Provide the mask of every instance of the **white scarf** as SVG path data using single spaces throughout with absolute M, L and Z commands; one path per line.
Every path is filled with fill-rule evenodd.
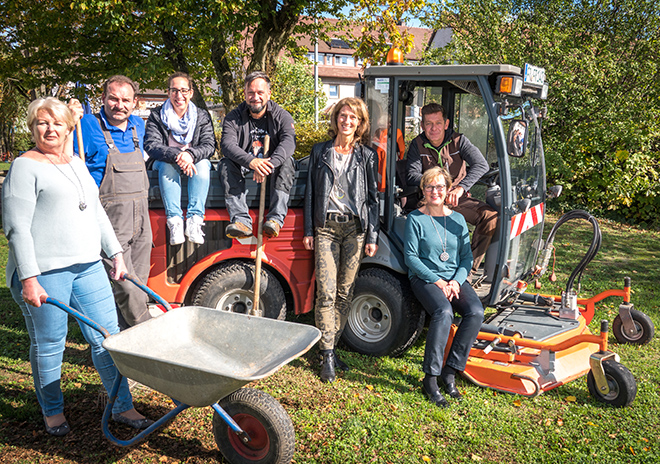
M 189 102 L 187 111 L 182 118 L 179 118 L 173 108 L 171 101 L 168 98 L 162 106 L 160 112 L 161 120 L 171 132 L 174 139 L 179 143 L 183 145 L 189 144 L 192 140 L 197 123 L 197 119 L 198 111 L 196 106 L 193 102 Z

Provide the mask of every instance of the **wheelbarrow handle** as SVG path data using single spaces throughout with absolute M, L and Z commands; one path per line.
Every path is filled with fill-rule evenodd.
M 97 323 L 88 317 L 64 303 L 58 300 L 48 296 L 45 300 L 45 303 L 51 304 L 61 309 L 78 320 L 84 323 L 93 329 L 99 332 L 105 338 L 111 336 L 107 329 Z
M 168 302 L 155 292 L 145 285 L 136 277 L 125 272 L 122 277 L 126 280 L 130 281 L 160 304 L 164 307 L 166 311 L 173 310 L 171 306 Z

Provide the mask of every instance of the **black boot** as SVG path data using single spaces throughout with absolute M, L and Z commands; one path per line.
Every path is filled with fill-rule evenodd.
M 423 391 L 430 401 L 438 407 L 443 408 L 447 407 L 449 404 L 448 402 L 440 392 L 438 387 L 437 378 L 438 377 L 427 374 L 423 380 Z
M 344 362 L 340 359 L 336 351 L 336 350 L 333 349 L 333 353 L 335 358 L 335 368 L 345 372 L 350 370 L 350 367 Z
M 334 382 L 336 376 L 335 371 L 335 365 L 336 361 L 335 356 L 332 350 L 321 350 L 321 356 L 322 356 L 320 377 L 322 382 Z

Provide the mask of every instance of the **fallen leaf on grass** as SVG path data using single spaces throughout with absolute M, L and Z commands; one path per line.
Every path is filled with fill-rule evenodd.
M 637 455 L 636 454 L 632 447 L 629 447 L 630 451 L 633 455 Z
M 557 425 L 562 426 L 564 425 L 564 423 L 562 419 L 561 418 L 557 420 Z
M 375 388 L 371 385 L 368 384 L 364 386 L 369 390 L 371 391 Z
M 471 454 L 471 459 L 474 461 L 482 461 L 483 459 L 483 458 L 477 455 L 473 454 Z
M 597 424 L 594 423 L 590 421 L 588 421 L 587 424 L 588 425 L 592 426 L 597 427 Z
M 578 399 L 574 396 L 568 396 L 564 399 L 568 402 L 576 402 L 577 400 Z
M 520 407 L 522 403 L 520 399 L 518 399 L 514 401 L 513 404 L 516 407 Z
M 167 456 L 162 456 L 159 458 L 159 462 L 167 462 L 168 459 Z
M 650 441 L 646 438 L 642 437 L 641 440 L 643 440 L 644 442 L 648 442 Z
M 422 455 L 422 461 L 430 463 L 431 461 L 431 460 L 428 456 L 424 455 L 423 457 Z

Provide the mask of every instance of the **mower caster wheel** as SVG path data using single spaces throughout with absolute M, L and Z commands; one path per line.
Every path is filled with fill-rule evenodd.
M 652 339 L 654 335 L 654 325 L 649 316 L 642 312 L 631 308 L 630 315 L 633 320 L 636 332 L 633 334 L 629 334 L 625 332 L 622 321 L 621 316 L 617 315 L 613 321 L 612 330 L 617 341 L 622 344 L 628 344 L 641 345 L 649 343 Z
M 616 407 L 624 407 L 630 405 L 633 401 L 637 392 L 637 387 L 635 379 L 632 374 L 626 367 L 612 359 L 608 359 L 602 362 L 605 375 L 609 388 L 609 393 L 605 395 L 598 391 L 592 371 L 589 371 L 587 378 L 587 383 L 590 394 L 596 399 L 600 401 Z

